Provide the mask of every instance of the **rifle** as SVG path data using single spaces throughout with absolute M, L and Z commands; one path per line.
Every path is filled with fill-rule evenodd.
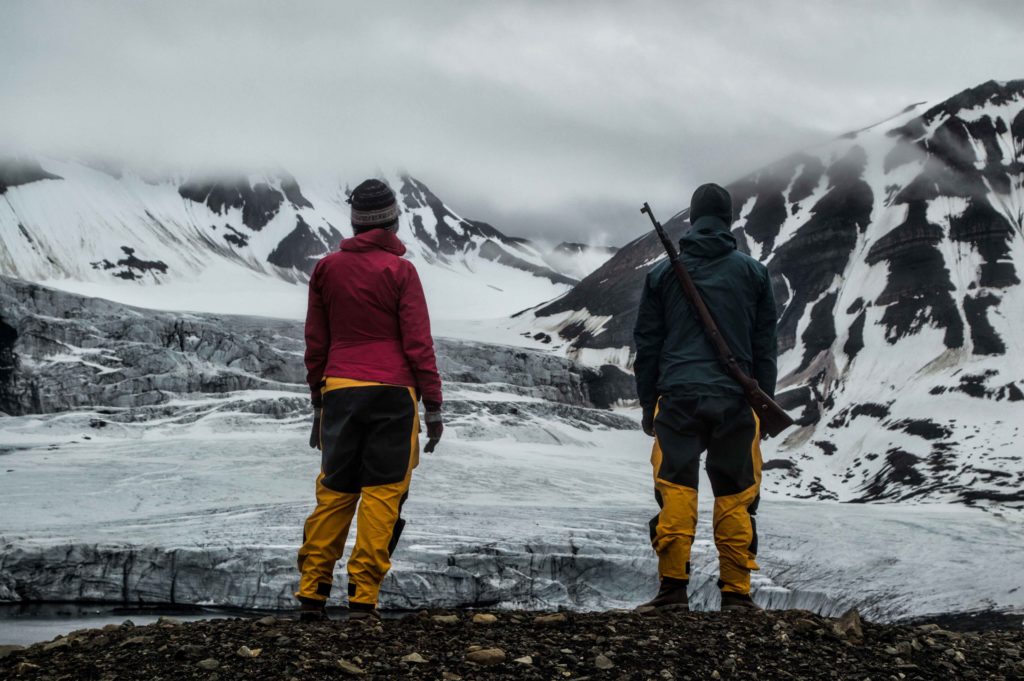
M 742 387 L 745 399 L 758 416 L 762 433 L 770 437 L 776 436 L 794 423 L 793 419 L 759 386 L 756 380 L 744 372 L 735 356 L 720 332 L 700 293 L 661 224 L 656 220 L 649 205 L 646 201 L 640 211 L 648 215 L 663 246 L 668 255 L 671 266 L 682 288 L 684 295 L 694 308 L 710 341 L 715 348 L 719 359 L 728 374 Z

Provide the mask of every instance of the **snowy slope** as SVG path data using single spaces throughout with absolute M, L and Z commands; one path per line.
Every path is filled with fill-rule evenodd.
M 301 184 L 287 173 L 210 180 L 197 177 L 145 177 L 129 170 L 69 161 L 0 159 L 0 274 L 52 285 L 66 290 L 154 308 L 301 317 L 304 313 L 306 279 L 317 259 L 337 247 L 343 235 L 350 235 L 345 185 L 311 178 Z M 436 319 L 503 317 L 567 291 L 578 280 L 551 269 L 542 249 L 526 240 L 510 238 L 488 224 L 461 218 L 420 181 L 406 175 L 387 178 L 401 200 L 402 214 L 399 234 L 421 274 Z
M 1024 283 L 1024 81 L 989 82 L 934 105 L 917 105 L 884 122 L 847 135 L 823 147 L 797 153 L 728 185 L 737 215 L 734 231 L 742 248 L 769 265 L 780 310 L 780 399 L 800 421 L 783 442 L 769 444 L 768 485 L 794 495 L 847 500 L 900 500 L 917 498 L 1024 503 L 1024 458 L 1018 445 L 1024 421 Z M 663 256 L 659 243 L 638 213 L 637 232 L 645 232 L 567 294 L 521 318 L 532 334 L 548 335 L 549 346 L 590 363 L 630 364 L 632 327 L 644 275 Z M 668 220 L 670 206 L 654 207 L 676 238 L 689 226 L 685 211 Z

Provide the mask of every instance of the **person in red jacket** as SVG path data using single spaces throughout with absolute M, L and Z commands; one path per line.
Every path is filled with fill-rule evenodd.
M 415 266 L 402 257 L 406 250 L 397 236 L 399 210 L 393 191 L 380 180 L 367 180 L 354 189 L 349 199 L 354 237 L 341 241 L 340 250 L 322 258 L 311 273 L 305 335 L 305 362 L 315 416 L 310 445 L 321 449 L 321 471 L 316 482 L 317 507 L 305 522 L 303 543 L 298 555 L 300 582 L 298 593 L 302 620 L 326 619 L 324 607 L 332 589 L 334 564 L 341 558 L 352 521 L 356 515 L 357 538 L 348 563 L 348 598 L 350 617 L 374 614 L 380 586 L 405 523 L 400 515 L 419 456 L 418 399 L 424 403 L 428 440 L 424 452 L 432 452 L 442 434 L 442 394 L 425 298 Z

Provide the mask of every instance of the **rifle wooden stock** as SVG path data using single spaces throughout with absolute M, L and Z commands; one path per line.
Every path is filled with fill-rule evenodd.
M 758 416 L 762 433 L 772 437 L 776 436 L 794 423 L 793 419 L 759 386 L 757 381 L 743 371 L 731 349 L 719 331 L 718 327 L 674 246 L 662 226 L 655 218 L 649 206 L 645 201 L 641 211 L 649 216 L 667 254 L 674 273 L 682 288 L 684 294 L 696 311 L 704 329 L 713 346 L 725 370 L 741 387 L 748 403 Z

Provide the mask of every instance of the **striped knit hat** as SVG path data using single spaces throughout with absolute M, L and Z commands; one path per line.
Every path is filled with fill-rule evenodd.
M 348 198 L 348 202 L 351 206 L 351 223 L 355 232 L 358 233 L 377 228 L 393 228 L 397 226 L 399 215 L 399 209 L 394 193 L 384 182 L 374 179 L 367 179 L 354 189 Z

